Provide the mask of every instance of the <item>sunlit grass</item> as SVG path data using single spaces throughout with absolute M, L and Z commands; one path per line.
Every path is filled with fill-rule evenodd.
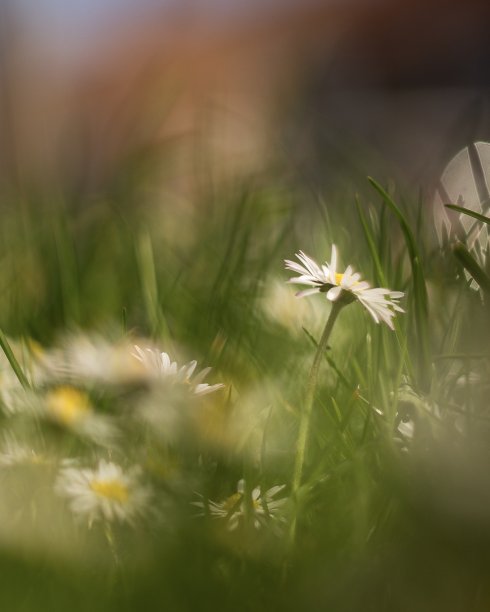
M 0 243 L 0 274 L 2 434 L 0 448 L 0 562 L 8 609 L 84 610 L 157 609 L 486 610 L 490 500 L 487 471 L 490 414 L 487 407 L 489 385 L 488 308 L 480 293 L 472 290 L 453 251 L 437 247 L 428 211 L 377 184 L 353 185 L 340 202 L 319 199 L 301 207 L 283 187 L 261 183 L 228 187 L 183 209 L 135 201 L 138 191 L 124 197 L 118 189 L 93 203 L 50 203 L 48 208 L 33 196 L 5 206 Z M 406 293 L 400 304 L 406 312 L 393 318 L 394 330 L 376 324 L 362 307 L 345 307 L 321 343 L 321 331 L 333 310 L 323 292 L 297 302 L 281 262 L 300 249 L 324 262 L 336 242 L 345 266 L 351 264 L 373 285 Z M 306 410 L 308 424 L 298 468 L 298 436 Z M 147 348 L 158 362 L 135 358 L 134 344 Z M 92 481 L 106 469 L 113 479 Z M 205 384 L 197 372 L 210 365 Z

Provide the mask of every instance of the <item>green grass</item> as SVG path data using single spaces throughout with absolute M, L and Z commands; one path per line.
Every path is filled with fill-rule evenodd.
M 35 396 L 43 398 L 55 383 L 30 379 L 31 341 L 50 351 L 67 332 L 97 333 L 115 343 L 145 337 L 183 363 L 197 358 L 200 366 L 213 366 L 210 382 L 224 382 L 227 388 L 190 406 L 169 394 L 152 396 L 146 387 L 76 380 L 98 411 L 116 422 L 121 434 L 114 447 L 95 444 L 69 430 L 28 414 L 2 415 L 2 427 L 50 457 L 48 464 L 0 467 L 0 552 L 2 599 L 7 610 L 306 610 L 487 610 L 490 600 L 487 578 L 490 562 L 490 489 L 488 484 L 489 414 L 488 304 L 466 282 L 460 263 L 480 282 L 465 256 L 438 248 L 431 228 L 431 214 L 408 194 L 405 202 L 372 179 L 336 200 L 311 197 L 301 185 L 293 187 L 274 175 L 202 190 L 196 202 L 174 203 L 147 197 L 135 168 L 96 198 L 77 202 L 31 193 L 18 200 L 4 198 L 0 235 L 0 300 L 1 344 L 6 356 L 0 384 L 5 391 L 11 366 L 24 387 L 33 386 Z M 340 313 L 320 363 L 300 488 L 284 509 L 284 523 L 269 521 L 259 530 L 254 528 L 252 498 L 246 504 L 244 524 L 230 533 L 223 519 L 199 516 L 192 501 L 225 499 L 235 493 L 238 480 L 246 478 L 246 499 L 254 488 L 286 484 L 284 494 L 291 496 L 298 428 L 304 404 L 309 371 L 330 306 L 322 294 L 293 302 L 294 287 L 286 285 L 274 304 L 270 293 L 275 283 L 288 280 L 282 261 L 302 249 L 319 261 L 329 260 L 332 241 L 338 245 L 343 266 L 351 264 L 372 284 L 406 292 L 394 331 L 376 325 L 357 302 L 346 307 Z M 153 493 L 149 511 L 133 526 L 115 525 L 113 550 L 100 523 L 91 528 L 72 520 L 67 504 L 51 489 L 61 460 L 74 457 L 91 466 L 100 457 L 126 465 L 140 464 Z M 145 401 L 177 407 L 178 428 L 140 425 L 134 413 Z M 413 425 L 413 437 L 405 433 L 404 420 Z M 294 540 L 289 537 L 291 522 L 296 524 Z

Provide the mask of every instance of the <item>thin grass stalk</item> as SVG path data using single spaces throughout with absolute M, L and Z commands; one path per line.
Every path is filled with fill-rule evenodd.
M 292 485 L 292 494 L 293 498 L 297 503 L 297 494 L 301 484 L 305 459 L 312 412 L 315 393 L 320 365 L 327 347 L 330 336 L 337 318 L 344 304 L 339 301 L 334 302 L 319 343 L 317 349 L 309 375 L 307 382 L 304 406 L 301 413 L 297 443 Z M 294 541 L 296 529 L 296 514 L 291 525 L 291 541 Z
M 1 329 L 0 331 L 0 346 L 7 358 L 10 364 L 20 383 L 24 389 L 29 389 L 30 385 L 28 380 L 22 369 L 19 364 L 15 356 L 5 335 Z

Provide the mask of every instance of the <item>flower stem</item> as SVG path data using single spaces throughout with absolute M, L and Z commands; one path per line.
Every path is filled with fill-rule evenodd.
M 29 389 L 30 385 L 28 380 L 17 360 L 3 331 L 0 328 L 0 348 L 2 349 L 10 364 L 20 383 L 24 389 Z
M 319 343 L 311 368 L 307 382 L 304 405 L 300 419 L 292 484 L 292 494 L 293 498 L 297 503 L 297 493 L 301 485 L 304 465 L 314 398 L 320 365 L 325 352 L 327 348 L 328 341 L 337 318 L 344 304 L 340 301 L 335 301 L 333 304 Z M 291 541 L 294 541 L 296 526 L 296 514 L 291 525 Z

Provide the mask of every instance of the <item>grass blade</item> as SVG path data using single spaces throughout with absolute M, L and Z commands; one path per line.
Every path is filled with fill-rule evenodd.
M 423 270 L 421 265 L 420 256 L 413 233 L 405 217 L 397 205 L 385 190 L 372 178 L 368 176 L 368 180 L 381 197 L 383 201 L 396 217 L 400 225 L 408 251 L 412 271 L 414 306 L 414 314 L 420 362 L 419 365 L 419 378 L 421 385 L 424 390 L 428 389 L 430 385 L 430 367 L 431 363 L 428 324 L 428 303 L 427 292 Z
M 485 292 L 490 294 L 490 278 L 480 266 L 474 258 L 468 251 L 462 243 L 457 243 L 453 248 L 453 252 L 457 259 Z
M 356 195 L 355 201 L 359 217 L 366 239 L 370 253 L 374 263 L 375 268 L 376 280 L 380 285 L 385 286 L 387 285 L 386 279 L 376 245 L 372 231 L 362 210 L 358 196 Z
M 11 366 L 19 381 L 24 389 L 29 389 L 30 385 L 15 356 L 5 335 L 1 329 L 0 332 L 0 346 L 7 358 Z
M 486 224 L 490 224 L 490 218 L 472 210 L 466 208 L 451 204 L 446 204 L 445 207 L 460 213 L 464 214 L 480 221 Z

